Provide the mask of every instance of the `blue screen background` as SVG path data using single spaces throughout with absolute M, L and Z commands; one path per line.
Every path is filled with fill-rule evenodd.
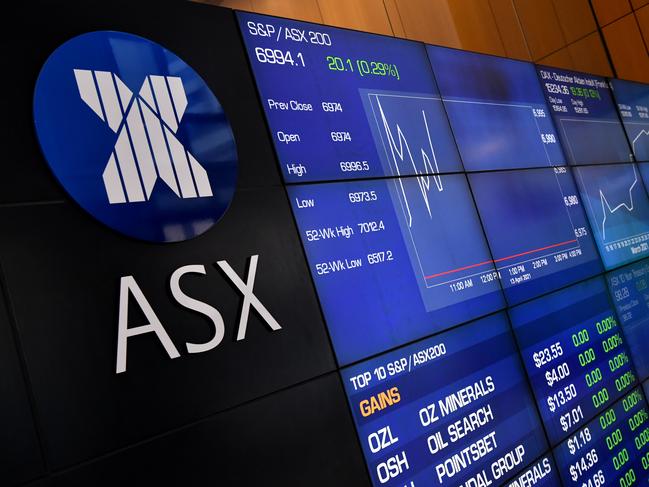
M 578 280 L 591 276 L 603 270 L 587 226 L 586 218 L 580 204 L 566 206 L 564 197 L 576 194 L 576 188 L 571 176 L 562 167 L 514 171 L 474 173 L 469 175 L 470 183 L 495 261 L 501 274 L 501 280 L 508 302 L 512 305 Z
M 427 45 L 427 51 L 433 67 L 465 168 L 469 171 L 478 170 L 509 169 L 528 167 L 540 167 L 565 164 L 564 157 L 533 65 L 524 62 Z M 553 136 L 544 143 L 542 134 Z

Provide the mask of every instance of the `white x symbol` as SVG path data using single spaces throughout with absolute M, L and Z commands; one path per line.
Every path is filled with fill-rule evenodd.
M 147 201 L 159 176 L 177 196 L 183 198 L 207 197 L 213 195 L 207 172 L 177 138 L 175 134 L 187 107 L 187 99 L 182 81 L 179 77 L 150 75 L 145 78 L 137 96 L 112 72 L 75 69 L 74 73 L 81 99 L 119 136 L 102 175 L 108 199 L 110 204 Z

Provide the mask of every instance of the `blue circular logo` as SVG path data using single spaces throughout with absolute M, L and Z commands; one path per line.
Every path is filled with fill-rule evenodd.
M 237 176 L 237 159 L 236 146 L 230 125 L 219 102 L 201 77 L 179 57 L 156 43 L 138 36 L 121 32 L 99 31 L 81 35 L 66 42 L 50 55 L 39 74 L 34 95 L 34 116 L 36 131 L 43 153 L 54 174 L 73 199 L 98 220 L 121 233 L 139 239 L 157 242 L 183 241 L 202 234 L 218 221 L 227 209 L 234 195 Z

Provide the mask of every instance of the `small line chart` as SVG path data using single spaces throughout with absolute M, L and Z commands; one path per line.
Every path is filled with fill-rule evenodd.
M 634 211 L 634 202 L 633 191 L 638 182 L 638 175 L 634 164 L 632 167 L 634 177 L 632 182 L 628 188 L 628 200 L 613 206 L 610 204 L 602 188 L 599 189 L 599 194 L 601 203 L 602 211 L 601 232 L 603 241 L 606 242 L 607 240 L 606 223 L 609 216 L 614 214 L 620 210 L 624 210 L 630 213 Z
M 641 168 L 635 163 L 583 166 L 575 169 L 582 197 L 587 203 L 587 212 L 606 267 L 608 268 L 637 259 L 649 252 L 649 200 L 643 186 Z

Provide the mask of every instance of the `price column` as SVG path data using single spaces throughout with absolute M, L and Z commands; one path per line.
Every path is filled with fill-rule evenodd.
M 554 445 L 596 415 L 633 387 L 637 380 L 631 364 L 625 342 L 609 300 L 605 284 L 602 278 L 595 278 L 510 309 L 510 314 L 525 364 L 550 441 Z
M 628 487 L 635 485 L 647 484 L 649 477 L 649 415 L 642 391 L 638 388 L 627 394 L 624 398 L 608 408 L 598 417 L 576 432 L 554 450 L 558 468 L 565 485 L 569 486 L 598 487 L 605 485 Z

